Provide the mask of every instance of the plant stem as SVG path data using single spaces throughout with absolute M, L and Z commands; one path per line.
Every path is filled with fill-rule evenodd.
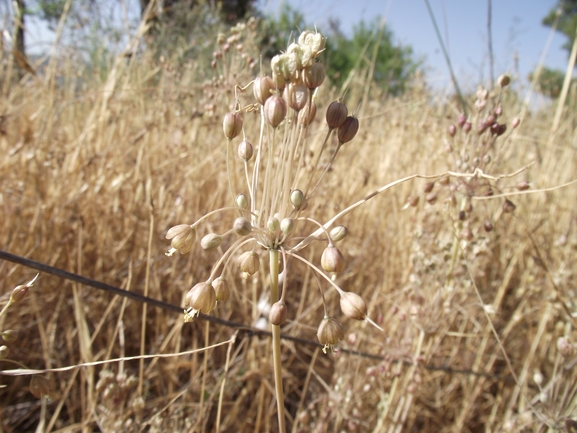
M 282 371 L 280 345 L 280 326 L 271 324 L 272 332 L 272 338 L 273 360 L 276 396 L 279 427 L 280 433 L 286 433 L 284 410 L 284 401 L 282 379 Z M 271 249 L 269 252 L 270 286 L 271 298 L 271 305 L 279 300 L 278 278 L 279 270 L 279 251 Z

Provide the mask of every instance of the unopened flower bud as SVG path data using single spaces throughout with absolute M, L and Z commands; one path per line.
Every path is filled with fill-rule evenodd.
M 252 144 L 248 141 L 244 140 L 239 143 L 238 150 L 238 155 L 241 159 L 245 161 L 249 161 L 252 158 L 253 154 L 253 148 Z
M 303 109 L 306 105 L 308 100 L 309 92 L 308 88 L 304 84 L 300 82 L 290 83 L 287 88 L 288 103 L 291 108 L 297 112 Z
M 4 341 L 8 343 L 14 343 L 18 338 L 18 331 L 16 330 L 4 330 L 6 331 L 2 331 L 1 335 Z
M 335 344 L 336 344 L 344 338 L 344 333 L 342 328 L 338 321 L 331 317 L 325 316 L 320 325 L 317 332 L 317 337 L 319 341 L 323 346 L 323 352 L 326 354 L 327 349 L 333 349 Z
M 250 275 L 254 275 L 259 270 L 260 262 L 257 254 L 253 251 L 248 251 L 243 253 L 239 256 L 238 261 L 239 267 L 241 271 Z
M 338 138 L 340 143 L 346 143 L 350 141 L 354 138 L 358 131 L 359 127 L 359 122 L 357 118 L 350 116 L 348 116 L 342 124 L 338 128 Z
M 340 226 L 335 226 L 330 232 L 330 237 L 332 241 L 337 242 L 341 240 L 347 236 L 348 234 L 348 228 L 342 225 L 338 225 Z
M 223 130 L 225 135 L 228 139 L 232 139 L 238 136 L 242 130 L 243 122 L 241 114 L 236 112 L 230 112 L 225 115 L 223 123 Z
M 466 118 L 465 114 L 461 114 L 458 116 L 458 120 L 457 122 L 458 126 L 462 128 L 466 122 L 467 120 L 467 116 Z
M 5 359 L 8 357 L 9 353 L 10 352 L 8 347 L 5 345 L 1 345 L 0 348 L 0 360 Z
M 192 248 L 196 239 L 196 231 L 194 227 L 190 225 L 186 224 L 182 224 L 172 227 L 167 231 L 166 238 L 167 239 L 171 240 L 171 246 L 173 250 L 170 251 L 166 254 L 171 256 L 174 251 L 177 251 L 181 254 L 185 254 L 189 252 Z
M 334 246 L 328 246 L 323 252 L 321 259 L 321 265 L 324 270 L 328 272 L 340 273 L 344 270 L 345 264 L 344 258 L 342 254 L 338 248 Z
M 230 297 L 230 292 L 227 281 L 221 277 L 219 277 L 213 281 L 212 285 L 215 291 L 216 301 L 219 302 L 223 302 L 227 301 Z
M 529 183 L 526 181 L 522 181 L 516 185 L 516 187 L 519 191 L 523 191 L 529 189 L 530 187 Z
M 514 129 L 518 127 L 520 123 L 520 118 L 516 117 L 512 120 L 511 125 L 513 130 Z
M 250 221 L 243 217 L 238 217 L 234 222 L 233 227 L 233 231 L 234 229 L 235 233 L 241 236 L 245 236 L 251 233 L 252 229 L 252 225 L 251 225 Z
M 461 239 L 468 241 L 471 241 L 473 238 L 473 234 L 471 230 L 467 227 L 466 227 L 462 229 L 460 235 Z
M 222 239 L 220 235 L 214 233 L 210 233 L 210 234 L 205 235 L 202 239 L 200 243 L 201 247 L 205 250 L 210 250 L 219 247 L 222 241 Z
M 311 124 L 314 120 L 316 116 L 317 108 L 316 104 L 310 100 L 305 106 L 298 114 L 298 120 L 301 125 L 307 126 Z
M 407 203 L 412 207 L 417 207 L 419 202 L 419 196 L 411 196 L 407 199 Z
M 273 304 L 271 307 L 269 315 L 269 320 L 272 325 L 280 326 L 284 324 L 286 320 L 287 314 L 287 307 L 285 303 L 281 300 Z
M 235 201 L 237 206 L 242 209 L 247 209 L 248 205 L 248 198 L 246 194 L 241 193 L 236 196 Z
M 50 381 L 42 376 L 36 375 L 31 378 L 30 384 L 30 391 L 36 398 L 49 397 L 51 396 L 52 392 Z
M 497 106 L 494 112 L 494 114 L 497 118 L 501 116 L 503 112 L 503 109 L 501 105 L 500 105 L 498 106 Z
M 514 203 L 507 199 L 506 199 L 502 206 L 503 212 L 508 213 L 512 213 L 515 209 L 516 207 Z
M 216 293 L 214 287 L 206 282 L 201 282 L 192 287 L 186 295 L 185 300 L 185 304 L 186 308 L 185 313 L 185 322 L 190 321 L 201 312 L 204 314 L 210 313 L 216 306 Z
M 323 82 L 326 76 L 326 71 L 324 65 L 321 63 L 315 63 L 309 67 L 304 69 L 303 78 L 304 82 L 309 89 L 315 89 L 319 87 Z
M 365 301 L 358 295 L 352 292 L 346 292 L 341 295 L 340 304 L 342 312 L 348 317 L 352 319 L 359 320 L 365 320 L 367 313 L 367 307 Z
M 463 126 L 463 131 L 466 133 L 470 132 L 470 131 L 472 128 L 472 124 L 469 122 L 465 122 Z
M 455 125 L 451 124 L 448 127 L 448 134 L 452 137 L 454 137 L 456 133 L 456 129 Z
M 15 287 L 12 292 L 10 298 L 10 303 L 15 303 L 21 301 L 27 294 L 29 290 L 29 286 L 27 285 L 20 285 L 16 287 Z
M 345 104 L 339 101 L 334 101 L 328 106 L 326 114 L 326 121 L 330 128 L 337 128 L 342 125 L 347 118 L 348 114 L 348 110 Z
M 291 192 L 290 199 L 290 201 L 293 206 L 298 209 L 302 204 L 304 200 L 304 195 L 302 191 L 298 189 L 296 189 Z
M 560 354 L 565 358 L 569 358 L 575 355 L 575 347 L 568 339 L 564 337 L 560 337 L 557 341 L 557 348 Z
M 508 86 L 509 85 L 511 81 L 511 77 L 507 74 L 502 74 L 504 75 L 499 76 L 498 81 L 499 86 L 504 87 Z
M 271 91 L 274 86 L 272 79 L 268 76 L 264 76 L 262 77 L 257 77 L 253 84 L 253 93 L 257 101 L 263 106 L 266 101 L 271 95 Z
M 294 220 L 291 218 L 284 218 L 280 223 L 280 230 L 281 230 L 283 234 L 287 235 L 291 233 L 294 229 Z
M 433 190 L 435 183 L 433 182 L 428 182 L 424 184 L 423 188 L 423 192 L 425 193 L 429 193 Z
M 493 229 L 493 223 L 489 220 L 485 220 L 484 225 L 484 230 L 487 232 L 491 232 Z
M 267 99 L 264 105 L 264 114 L 265 118 L 270 125 L 275 128 L 285 119 L 287 111 L 286 101 L 282 98 L 278 96 L 274 95 Z
M 269 231 L 274 232 L 280 227 L 280 224 L 277 218 L 273 217 L 270 217 L 267 222 L 267 226 L 269 230 Z

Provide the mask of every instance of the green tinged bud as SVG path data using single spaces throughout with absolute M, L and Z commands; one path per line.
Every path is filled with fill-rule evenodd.
M 242 209 L 247 209 L 249 204 L 247 195 L 242 193 L 237 195 L 235 201 L 237 206 Z
M 201 247 L 205 250 L 210 250 L 216 248 L 221 244 L 222 240 L 221 236 L 217 234 L 211 233 L 204 236 L 201 241 Z
M 335 226 L 330 232 L 330 237 L 334 242 L 338 242 L 344 238 L 348 235 L 348 230 L 345 226 L 341 225 L 337 226 Z

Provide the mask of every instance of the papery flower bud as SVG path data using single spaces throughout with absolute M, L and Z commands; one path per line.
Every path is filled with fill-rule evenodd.
M 241 254 L 238 259 L 239 267 L 241 271 L 250 275 L 254 275 L 259 270 L 260 262 L 257 254 L 253 251 L 248 251 Z
M 305 106 L 298 114 L 298 120 L 300 124 L 307 126 L 311 124 L 314 120 L 316 116 L 317 111 L 317 107 L 315 103 L 311 101 L 311 103 L 307 102 Z
M 230 292 L 227 281 L 221 277 L 219 277 L 213 281 L 212 285 L 215 291 L 216 301 L 219 302 L 223 302 L 227 301 L 230 297 Z
M 281 220 L 280 225 L 280 229 L 283 234 L 287 235 L 291 233 L 294 229 L 294 220 L 291 218 L 285 218 Z
M 235 199 L 235 202 L 238 207 L 242 209 L 247 209 L 248 205 L 249 204 L 247 195 L 243 193 L 239 194 L 238 194 Z
M 29 286 L 27 285 L 18 285 L 18 286 L 14 288 L 11 294 L 10 299 L 10 303 L 16 303 L 22 300 L 27 294 L 29 290 Z
M 36 375 L 31 378 L 29 390 L 37 398 L 50 397 L 52 393 L 52 388 L 49 380 L 41 376 Z
M 233 231 L 234 229 L 235 233 L 241 236 L 245 236 L 251 233 L 252 231 L 252 226 L 249 220 L 243 217 L 238 217 L 234 222 L 233 227 Z
M 335 226 L 330 232 L 330 237 L 332 241 L 337 242 L 341 240 L 347 236 L 348 234 L 348 228 L 342 225 L 338 225 L 340 226 Z
M 342 312 L 348 317 L 352 319 L 359 320 L 365 320 L 367 313 L 367 307 L 365 301 L 358 295 L 352 292 L 346 292 L 341 295 L 340 304 Z
M 5 359 L 8 357 L 9 353 L 10 352 L 8 347 L 5 345 L 1 345 L 0 348 L 0 360 Z
M 270 125 L 275 128 L 285 119 L 287 111 L 287 106 L 285 100 L 278 96 L 274 95 L 267 99 L 264 105 L 264 114 L 265 118 Z
M 359 122 L 357 118 L 350 116 L 348 116 L 342 124 L 338 128 L 338 139 L 341 144 L 346 143 L 350 141 L 354 138 L 358 131 L 359 127 Z
M 304 195 L 302 191 L 298 189 L 296 189 L 291 192 L 290 199 L 290 201 L 293 206 L 298 209 L 302 204 L 304 200 Z
M 2 331 L 1 335 L 4 341 L 8 343 L 14 343 L 18 338 L 18 331 L 16 330 L 4 330 L 6 331 Z
M 321 265 L 324 270 L 328 272 L 340 273 L 344 270 L 345 264 L 344 258 L 342 254 L 338 248 L 333 246 L 328 246 L 323 252 L 321 259 Z
M 301 110 L 305 107 L 308 100 L 309 92 L 308 88 L 301 82 L 295 83 L 289 83 L 287 89 L 288 103 L 291 108 L 297 112 Z
M 344 333 L 342 328 L 338 321 L 326 315 L 319 326 L 317 333 L 317 337 L 319 341 L 323 346 L 323 351 L 326 355 L 327 349 L 333 350 L 335 344 L 336 344 L 344 338 Z
M 253 147 L 251 143 L 245 140 L 244 140 L 239 143 L 238 150 L 238 157 L 245 161 L 248 161 L 252 158 L 253 154 Z
M 185 323 L 190 321 L 201 312 L 204 314 L 210 313 L 216 306 L 216 293 L 214 287 L 210 284 L 206 282 L 201 282 L 192 287 L 186 295 L 185 300 L 185 304 L 186 308 L 185 313 Z
M 243 122 L 241 114 L 236 112 L 230 112 L 225 115 L 223 123 L 223 130 L 225 135 L 228 139 L 232 139 L 238 136 L 242 130 Z
M 271 307 L 269 315 L 269 320 L 272 325 L 280 326 L 284 324 L 286 320 L 287 314 L 287 307 L 285 303 L 281 300 L 273 304 Z
M 196 231 L 194 227 L 190 225 L 186 224 L 180 224 L 169 229 L 165 237 L 171 241 L 171 245 L 172 249 L 166 255 L 172 255 L 176 250 L 181 254 L 185 254 L 189 252 L 192 248 L 196 239 Z
M 208 250 L 216 248 L 221 244 L 222 240 L 221 236 L 217 234 L 213 233 L 212 233 L 205 235 L 202 239 L 200 245 L 204 250 Z
M 324 65 L 321 63 L 315 63 L 303 70 L 303 80 L 306 86 L 310 89 L 315 89 L 319 87 L 323 82 L 326 76 L 326 71 Z
M 256 100 L 263 106 L 266 101 L 271 95 L 271 91 L 274 87 L 274 84 L 269 76 L 265 76 L 263 77 L 256 77 L 252 86 L 252 92 Z
M 328 106 L 326 114 L 326 121 L 330 128 L 338 128 L 347 118 L 348 114 L 348 110 L 345 104 L 339 101 L 334 101 Z

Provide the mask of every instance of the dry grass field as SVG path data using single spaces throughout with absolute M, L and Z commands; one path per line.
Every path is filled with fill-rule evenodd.
M 383 191 L 337 221 L 350 231 L 338 244 L 346 264 L 335 280 L 343 290 L 356 293 L 366 301 L 369 317 L 385 330 L 346 317 L 339 308 L 339 296 L 323 279 L 326 306 L 344 328 L 344 339 L 325 355 L 315 335 L 324 314 L 315 270 L 293 259 L 286 280 L 287 321 L 281 327 L 282 334 L 310 341 L 281 340 L 281 357 L 287 432 L 393 432 L 570 431 L 571 419 L 577 419 L 576 320 L 577 184 L 568 184 L 577 178 L 575 100 L 570 97 L 556 130 L 552 130 L 556 105 L 541 111 L 523 108 L 524 90 L 498 87 L 467 97 L 470 132 L 457 125 L 461 111 L 456 100 L 429 92 L 423 77 L 415 76 L 411 90 L 400 98 L 390 97 L 366 78 L 369 71 L 359 69 L 349 82 L 346 100 L 350 113 L 356 109 L 361 129 L 351 142 L 344 144 L 305 213 L 323 224 L 340 211 L 392 181 L 420 175 Z M 188 254 L 167 257 L 169 227 L 192 223 L 214 209 L 234 205 L 227 182 L 227 142 L 222 129 L 223 116 L 233 108 L 235 85 L 246 86 L 255 76 L 246 53 L 257 59 L 247 27 L 242 53 L 231 48 L 211 72 L 167 59 L 157 62 L 144 56 L 118 56 L 103 70 L 89 70 L 72 60 L 51 64 L 36 76 L 3 83 L 0 110 L 0 249 L 8 252 L 184 308 L 186 292 L 209 275 L 214 264 L 239 236 L 228 234 L 216 250 L 203 251 L 198 240 L 209 232 L 224 233 L 232 227 L 235 212 L 214 214 L 197 227 L 197 242 Z M 0 330 L 18 330 L 17 338 L 5 337 L 0 379 L 0 432 L 278 432 L 270 335 L 250 331 L 268 320 L 269 289 L 266 250 L 258 249 L 262 269 L 252 276 L 242 275 L 234 262 L 226 270 L 231 299 L 220 303 L 210 316 L 244 325 L 238 328 L 197 318 L 185 324 L 182 312 L 157 307 L 42 272 L 23 299 L 9 307 L 0 318 Z M 343 92 L 325 81 L 315 97 L 319 113 L 309 129 L 301 173 L 307 177 L 327 131 L 325 111 Z M 36 270 L 0 259 L 0 307 L 8 304 L 13 288 L 34 278 Z M 244 133 L 257 143 L 261 119 L 258 111 L 244 113 Z M 478 125 L 497 110 L 508 130 L 478 132 Z M 325 243 L 313 242 L 299 254 L 318 267 Z M 244 105 L 255 103 L 250 86 L 241 96 Z M 297 228 L 307 236 L 318 227 L 304 222 Z M 326 164 L 337 143 L 333 135 L 322 164 Z M 245 177 L 237 157 L 235 176 L 240 183 Z M 16 369 L 43 370 L 34 374 L 17 374 Z M 30 390 L 46 395 L 36 399 Z

